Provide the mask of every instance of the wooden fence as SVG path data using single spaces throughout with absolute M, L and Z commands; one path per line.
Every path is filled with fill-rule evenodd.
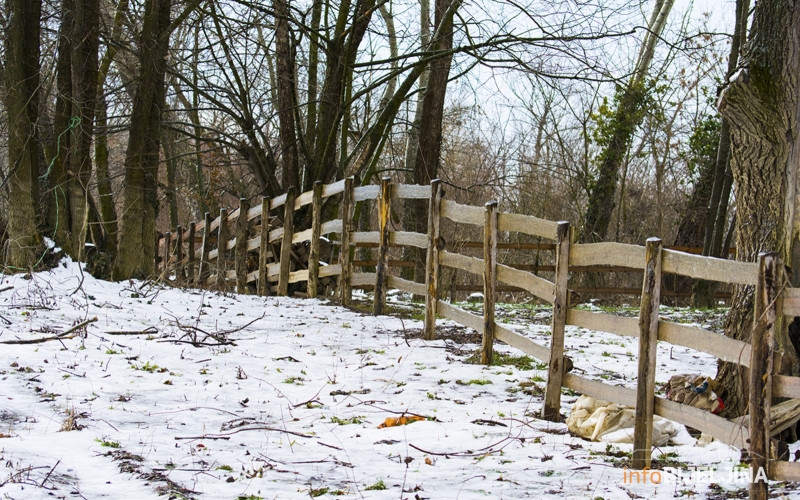
M 251 283 L 259 295 L 287 294 L 290 283 L 307 282 L 307 295 L 314 298 L 321 292 L 319 282 L 323 277 L 338 277 L 338 297 L 343 305 L 350 305 L 353 287 L 374 286 L 373 314 L 382 314 L 388 288 L 425 296 L 425 339 L 435 339 L 437 314 L 482 333 L 481 360 L 491 362 L 494 341 L 501 341 L 549 365 L 542 417 L 554 421 L 559 419 L 561 387 L 636 408 L 633 469 L 650 467 L 653 415 L 659 415 L 702 431 L 727 444 L 748 451 L 754 473 L 750 494 L 753 499 L 767 498 L 767 485 L 758 471 L 775 480 L 800 481 L 800 463 L 778 460 L 771 452 L 771 436 L 783 429 L 770 426 L 772 398 L 800 399 L 800 378 L 777 374 L 773 363 L 775 327 L 779 315 L 800 316 L 800 288 L 787 288 L 783 267 L 774 254 L 760 254 L 757 264 L 712 258 L 664 248 L 660 240 L 652 237 L 645 246 L 614 243 L 576 244 L 568 222 L 554 222 L 531 216 L 500 212 L 495 201 L 480 207 L 460 204 L 445 198 L 440 180 L 428 186 L 393 184 L 386 178 L 378 185 L 355 187 L 352 178 L 327 185 L 316 183 L 313 190 L 297 195 L 294 190 L 273 199 L 262 198 L 260 206 L 251 207 L 246 199 L 230 215 L 224 207 L 217 218 L 189 224 L 187 236 L 181 228 L 158 239 L 156 265 L 165 275 L 174 273 L 177 284 L 211 285 L 223 289 L 235 287 L 239 293 L 248 293 Z M 659 341 L 699 350 L 749 370 L 750 416 L 732 421 L 699 409 L 655 396 L 656 346 Z M 697 327 L 661 320 L 659 316 L 662 276 L 666 274 L 755 287 L 754 323 L 751 342 L 740 341 Z M 637 388 L 631 389 L 588 379 L 564 370 L 564 337 L 567 324 L 639 339 Z M 643 272 L 639 318 L 631 318 L 570 308 L 568 278 L 575 269 L 598 266 L 632 268 Z M 526 292 L 553 305 L 551 346 L 541 345 L 495 321 L 495 299 L 499 282 Z M 552 282 L 527 271 L 496 262 L 499 233 L 520 233 L 551 240 L 555 254 Z M 441 300 L 440 278 L 443 266 L 482 276 L 484 305 L 482 317 Z M 446 250 L 440 227 L 444 220 L 483 228 L 483 259 Z M 391 204 L 398 199 L 429 199 L 428 233 L 390 230 Z M 419 283 L 388 274 L 390 246 L 410 246 L 426 250 L 426 283 Z M 378 201 L 378 231 L 365 232 L 353 231 L 353 204 L 367 200 Z M 360 243 L 377 245 L 376 272 L 355 272 L 352 248 Z M 319 261 L 321 236 L 337 234 L 341 245 L 337 263 L 325 264 Z M 290 271 L 292 244 L 309 241 L 308 269 Z M 294 212 L 311 204 L 310 228 L 294 231 Z M 339 205 L 339 219 L 322 222 L 323 202 L 330 198 Z M 270 212 L 282 209 L 283 227 L 271 227 Z M 202 237 L 199 250 L 195 242 L 199 233 Z

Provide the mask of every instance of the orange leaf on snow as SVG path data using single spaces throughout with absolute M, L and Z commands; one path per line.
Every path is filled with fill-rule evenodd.
M 385 419 L 384 423 L 380 424 L 378 428 L 394 427 L 395 426 L 406 425 L 418 421 L 425 420 L 425 418 L 420 416 L 402 416 L 400 417 L 390 417 Z

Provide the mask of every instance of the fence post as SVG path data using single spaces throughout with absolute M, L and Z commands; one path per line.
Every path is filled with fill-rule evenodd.
M 196 224 L 193 220 L 189 225 L 187 243 L 188 243 L 187 248 L 187 282 L 191 287 L 195 281 L 195 269 L 194 269 L 196 257 L 195 245 L 196 231 Z
M 176 282 L 178 286 L 182 286 L 184 281 L 183 271 L 184 267 L 183 262 L 183 234 L 184 230 L 182 225 L 178 225 L 176 229 L 177 233 L 176 238 L 176 262 L 175 266 L 176 274 Z
M 217 277 L 216 284 L 218 289 L 222 291 L 227 289 L 226 283 L 227 263 L 226 258 L 228 242 L 228 238 L 227 217 L 228 213 L 226 208 L 220 208 L 220 221 L 218 229 L 217 250 L 218 248 L 217 261 Z
M 341 269 L 339 288 L 340 300 L 341 305 L 346 307 L 350 306 L 352 295 L 351 281 L 352 273 L 352 265 L 350 244 L 350 240 L 353 224 L 352 220 L 354 204 L 354 177 L 349 177 L 345 179 L 345 185 L 342 197 L 341 212 L 342 227 L 341 244 L 339 258 Z
M 284 209 L 283 234 L 280 257 L 280 270 L 278 286 L 278 295 L 284 296 L 288 295 L 288 281 L 291 268 L 291 251 L 293 235 L 293 223 L 294 207 L 296 195 L 296 190 L 294 186 L 288 188 Z
M 164 260 L 163 269 L 163 274 L 164 278 L 169 279 L 169 268 L 171 253 L 170 249 L 171 243 L 171 239 L 172 233 L 168 231 L 164 235 L 164 239 L 163 262 Z
M 319 260 L 321 229 L 322 199 L 323 183 L 320 181 L 315 181 L 313 187 L 312 210 L 312 230 L 308 266 L 309 273 L 307 287 L 307 297 L 314 298 L 318 296 L 319 280 Z
M 662 254 L 662 241 L 657 238 L 649 238 L 646 243 L 646 259 L 639 317 L 639 347 L 636 410 L 634 433 L 634 447 L 632 461 L 632 469 L 643 469 L 651 465 L 652 434 L 653 422 L 656 361 L 661 282 Z
M 482 339 L 481 364 L 490 365 L 493 357 L 493 347 L 495 327 L 496 270 L 498 227 L 498 205 L 497 201 L 492 201 L 485 204 L 485 216 L 483 253 L 485 266 L 483 283 L 484 303 L 484 330 Z
M 428 228 L 428 246 L 426 256 L 426 298 L 424 339 L 429 340 L 435 339 L 435 327 L 440 273 L 439 256 L 439 250 L 444 247 L 444 242 L 440 235 L 440 217 L 441 201 L 444 194 L 441 185 L 441 180 L 437 179 L 431 182 L 431 195 L 429 207 Z
M 554 254 L 555 266 L 552 330 L 550 355 L 542 418 L 551 421 L 559 421 L 561 402 L 561 392 L 564 369 L 564 337 L 567 312 L 569 308 L 569 290 L 568 286 L 569 268 L 569 254 L 571 242 L 571 234 L 569 222 L 561 221 L 557 227 L 556 245 Z
M 258 296 L 268 296 L 270 292 L 270 287 L 267 272 L 267 254 L 270 248 L 269 241 L 270 225 L 269 208 L 270 202 L 268 197 L 262 197 L 261 206 L 261 226 L 259 254 Z
M 207 274 L 209 263 L 210 242 L 211 232 L 210 226 L 212 220 L 209 212 L 205 212 L 204 215 L 203 240 L 201 246 L 200 261 L 196 278 L 196 286 L 203 286 L 204 274 Z
M 247 241 L 249 237 L 249 229 L 248 214 L 250 206 L 249 200 L 245 198 L 240 198 L 239 213 L 237 220 L 236 237 L 236 244 L 234 252 L 234 261 L 236 276 L 236 286 L 238 294 L 245 294 L 248 292 L 247 283 Z
M 749 389 L 750 399 L 749 403 L 750 419 L 750 451 L 752 481 L 750 485 L 750 500 L 766 500 L 768 496 L 768 485 L 770 438 L 770 418 L 772 386 L 773 356 L 776 314 L 776 302 L 778 287 L 778 267 L 775 253 L 761 253 L 758 257 L 758 279 L 755 293 L 754 314 Z
M 378 222 L 379 226 L 379 245 L 376 270 L 376 278 L 373 305 L 373 315 L 379 315 L 383 313 L 383 309 L 386 301 L 386 295 L 388 268 L 389 229 L 391 206 L 391 178 L 385 176 L 381 181 Z
M 161 244 L 161 238 L 159 233 L 155 230 L 155 240 L 154 263 L 154 274 L 158 276 L 159 266 L 159 251 Z

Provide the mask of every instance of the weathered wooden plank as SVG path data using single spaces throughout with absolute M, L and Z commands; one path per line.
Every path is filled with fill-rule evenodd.
M 643 270 L 645 266 L 645 247 L 641 246 L 612 242 L 604 242 L 600 243 L 580 244 L 571 245 L 570 258 L 570 266 L 594 266 L 598 265 L 607 266 L 621 266 Z
M 369 185 L 365 186 L 354 187 L 354 192 L 353 201 L 356 202 L 368 200 L 375 200 L 379 197 L 380 193 L 380 186 L 376 185 Z
M 431 182 L 431 186 L 428 220 L 428 243 L 426 253 L 426 278 L 424 338 L 429 341 L 435 339 L 435 326 L 438 304 L 438 295 L 440 275 L 440 252 L 445 245 L 440 233 L 441 216 L 440 212 L 443 193 L 440 179 L 436 179 Z
M 234 280 L 237 278 L 235 269 L 230 269 L 226 271 L 225 278 L 227 280 Z
M 213 231 L 217 229 L 221 220 L 219 216 L 217 218 L 211 221 L 208 225 L 210 231 Z
M 225 246 L 227 251 L 235 249 L 235 248 L 237 244 L 237 239 L 234 235 L 234 237 L 230 239 L 227 241 Z M 236 230 L 235 226 L 234 228 L 234 232 Z
M 266 272 L 268 277 L 269 281 L 276 281 L 279 276 L 280 272 L 280 262 L 275 262 L 277 263 L 272 263 L 268 264 Z M 269 279 L 273 277 L 277 279 Z M 277 292 L 277 288 L 273 291 Z
M 208 273 L 209 267 L 209 255 L 211 248 L 210 240 L 211 234 L 211 219 L 209 211 L 204 213 L 203 230 L 203 240 L 201 245 L 200 260 L 197 275 L 195 281 L 195 286 L 199 286 L 203 281 Z
M 404 292 L 419 295 L 425 295 L 425 286 L 423 283 L 419 283 L 394 276 L 388 276 L 388 287 L 398 289 Z
M 440 315 L 446 318 L 456 322 L 466 327 L 471 328 L 482 334 L 484 326 L 483 318 L 479 316 L 443 301 L 438 300 L 437 307 Z
M 259 271 L 257 270 L 252 272 L 248 273 L 246 279 L 248 284 L 249 283 L 258 282 L 259 275 Z
M 228 213 L 227 218 L 227 222 L 231 223 L 238 219 L 240 213 L 240 209 L 238 208 Z M 229 226 L 230 228 L 230 223 Z
M 800 462 L 776 461 L 770 461 L 768 474 L 769 480 L 800 482 Z
M 268 242 L 271 243 L 280 240 L 282 240 L 284 235 L 284 227 L 281 227 L 270 230 L 268 234 Z
M 776 398 L 785 398 L 800 399 L 800 377 L 796 377 L 776 374 L 772 375 L 772 395 Z
M 352 259 L 351 238 L 353 226 L 353 212 L 354 204 L 353 200 L 354 192 L 354 180 L 352 176 L 345 179 L 345 184 L 340 207 L 340 220 L 342 221 L 341 244 L 339 255 L 339 264 L 341 267 L 341 276 L 339 280 L 339 299 L 341 304 L 346 307 L 350 305 L 352 296 L 352 291 L 351 280 L 353 271 L 352 264 Z
M 484 232 L 484 247 L 483 251 L 484 261 L 483 286 L 484 304 L 483 330 L 481 356 L 481 364 L 491 365 L 493 354 L 493 349 L 495 330 L 495 304 L 497 280 L 496 275 L 498 219 L 497 214 L 498 205 L 496 201 L 485 203 Z
M 270 202 L 268 197 L 262 197 L 261 203 L 262 217 L 259 239 L 259 258 L 258 281 L 257 287 L 259 296 L 268 296 L 270 292 L 270 288 L 268 280 L 267 266 L 268 260 L 271 256 L 271 252 L 268 252 L 269 244 L 269 238 L 271 226 L 269 219 L 269 210 Z
M 388 268 L 388 259 L 391 205 L 392 187 L 391 178 L 385 177 L 381 179 L 381 187 L 378 216 L 379 236 L 380 234 L 377 259 L 375 289 L 373 297 L 373 316 L 382 315 L 386 300 Z
M 748 343 L 734 339 L 697 327 L 664 321 L 659 321 L 659 339 L 674 345 L 679 345 L 710 354 L 724 361 L 736 363 L 749 368 L 752 348 Z
M 380 240 L 380 233 L 377 231 L 362 232 L 356 231 L 352 231 L 350 240 L 352 244 L 366 243 L 379 244 Z
M 510 213 L 499 213 L 498 218 L 498 230 L 508 232 L 513 231 L 554 240 L 557 239 L 557 233 L 558 223 L 532 216 Z
M 375 277 L 375 273 L 353 273 L 351 279 L 351 286 L 355 287 L 365 285 L 374 285 Z
M 599 400 L 612 401 L 627 406 L 635 407 L 636 399 L 636 391 L 633 389 L 611 385 L 604 383 L 590 380 L 572 373 L 565 373 L 563 376 L 563 386 L 580 393 L 587 395 Z
M 234 250 L 234 259 L 236 275 L 237 293 L 242 294 L 248 293 L 249 289 L 247 285 L 247 250 L 249 234 L 249 221 L 247 215 L 249 211 L 250 205 L 249 199 L 241 198 L 239 208 L 239 216 L 237 220 L 236 233 L 236 244 Z
M 637 395 L 634 435 L 634 449 L 632 459 L 632 468 L 641 469 L 651 466 L 652 438 L 657 347 L 659 320 L 658 315 L 661 296 L 662 241 L 657 238 L 649 238 L 646 243 L 646 257 L 639 318 L 639 339 Z
M 749 437 L 748 429 L 733 422 L 704 410 L 688 405 L 678 403 L 656 396 L 654 410 L 655 414 L 697 429 L 712 436 L 722 442 L 740 449 L 748 448 L 747 441 Z
M 340 264 L 335 264 L 333 265 L 321 266 L 319 272 L 319 277 L 322 278 L 330 276 L 336 276 L 341 274 L 341 269 L 342 269 Z
M 278 295 L 283 296 L 288 295 L 289 274 L 291 269 L 291 251 L 293 236 L 293 221 L 294 211 L 295 187 L 289 187 L 287 194 L 287 200 L 284 206 L 283 234 L 281 246 L 280 259 L 280 271 L 278 289 Z
M 303 281 L 307 281 L 309 276 L 309 270 L 299 270 L 295 271 L 289 273 L 288 279 L 288 283 L 294 283 Z
M 768 482 L 758 477 L 758 472 L 769 472 L 770 432 L 769 426 L 772 395 L 773 354 L 775 338 L 776 303 L 781 277 L 775 253 L 758 255 L 758 269 L 754 302 L 754 317 L 751 341 L 752 348 L 749 387 L 750 439 L 749 456 L 751 460 L 751 472 L 755 479 L 750 485 L 750 500 L 766 500 L 768 496 Z
M 550 349 L 501 325 L 496 323 L 495 326 L 495 339 L 518 349 L 544 363 L 548 363 L 550 359 Z
M 305 230 L 295 233 L 292 238 L 292 244 L 300 243 L 306 241 L 311 241 L 313 233 L 313 227 Z
M 216 261 L 218 257 L 219 251 L 219 249 L 212 249 L 208 254 L 208 260 L 211 261 Z
M 748 285 L 755 285 L 757 280 L 757 264 L 702 256 L 671 250 L 664 250 L 664 273 L 677 274 L 698 279 Z
M 247 211 L 247 221 L 251 221 L 261 216 L 262 214 L 262 207 L 259 203 L 257 205 L 251 208 Z
M 430 199 L 430 185 L 414 185 L 400 184 L 396 186 L 393 196 L 400 199 Z
M 552 303 L 555 295 L 555 285 L 544 279 L 529 272 L 523 271 L 501 264 L 497 264 L 497 278 L 499 281 L 522 289 L 541 299 Z
M 322 223 L 320 233 L 324 235 L 332 233 L 341 233 L 343 230 L 343 223 L 341 219 L 334 220 Z
M 297 210 L 303 207 L 312 203 L 313 199 L 313 190 L 311 191 L 307 191 L 300 194 L 296 197 L 294 204 L 294 209 Z
M 564 359 L 564 343 L 566 318 L 569 307 L 569 290 L 568 285 L 571 236 L 570 226 L 568 222 L 562 222 L 557 225 L 556 238 L 555 271 L 555 281 L 553 289 L 553 315 L 551 323 L 552 332 L 551 339 L 550 358 L 548 364 L 548 374 L 542 413 L 542 419 L 556 422 L 560 421 L 561 397 L 561 389 L 566 365 Z
M 473 206 L 460 204 L 449 200 L 442 200 L 441 205 L 441 216 L 458 223 L 477 225 L 482 225 L 484 216 L 482 208 Z
M 788 316 L 800 316 L 800 288 L 785 288 L 782 293 L 782 307 L 781 314 Z
M 440 265 L 463 270 L 479 276 L 483 274 L 484 266 L 484 260 L 478 258 L 466 256 L 444 250 L 439 251 L 439 259 Z
M 419 248 L 427 248 L 428 240 L 428 235 L 414 232 L 396 231 L 390 234 L 389 242 L 391 246 L 411 246 Z
M 255 237 L 248 240 L 247 240 L 246 244 L 246 248 L 247 252 L 252 252 L 260 249 L 261 243 L 261 238 L 260 233 L 259 235 Z
M 220 290 L 225 291 L 227 287 L 225 278 L 227 273 L 227 261 L 226 254 L 228 239 L 228 228 L 227 209 L 223 207 L 220 210 L 220 222 L 218 228 L 218 236 L 217 240 L 218 244 L 218 252 L 216 262 L 216 270 L 217 276 L 216 287 Z
M 310 298 L 317 298 L 319 289 L 319 270 L 320 264 L 319 260 L 321 228 L 322 208 L 323 182 L 317 181 L 313 184 L 312 213 L 312 230 L 309 254 L 308 267 L 308 275 L 307 296 Z
M 283 194 L 278 196 L 270 200 L 270 210 L 273 210 L 285 204 L 287 199 L 287 194 L 289 193 L 285 193 Z
M 568 325 L 577 326 L 583 328 L 637 338 L 639 337 L 639 327 L 637 318 L 622 317 L 604 313 L 599 313 L 574 309 L 569 309 L 566 320 Z
M 345 184 L 346 180 L 342 178 L 342 180 L 335 182 L 331 184 L 324 185 L 322 193 L 323 198 L 325 198 L 344 192 L 345 188 Z

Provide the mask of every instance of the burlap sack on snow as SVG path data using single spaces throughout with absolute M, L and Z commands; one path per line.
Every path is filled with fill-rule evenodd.
M 601 400 L 597 400 L 589 396 L 583 395 L 575 403 L 566 421 L 569 431 L 574 434 L 589 440 L 616 443 L 633 443 L 635 412 L 634 408 Z M 678 430 L 674 423 L 662 417 L 654 416 L 653 429 L 653 446 L 662 446 L 666 444 L 677 434 Z

